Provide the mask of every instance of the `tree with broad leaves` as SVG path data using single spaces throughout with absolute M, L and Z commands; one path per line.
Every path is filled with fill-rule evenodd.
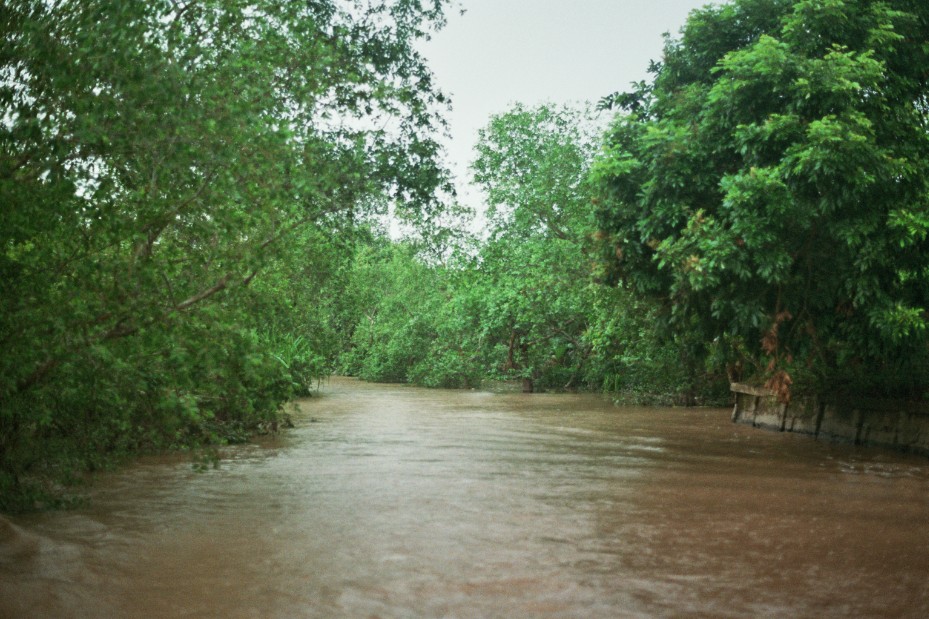
M 604 275 L 663 301 L 665 322 L 692 340 L 695 353 L 716 355 L 789 398 L 793 387 L 922 398 L 929 386 L 929 77 L 929 5 L 918 0 L 738 0 L 692 12 L 679 40 L 668 40 L 663 61 L 654 65 L 652 82 L 603 103 L 621 103 L 627 111 L 617 117 L 592 175 L 598 188 L 598 222 L 604 234 Z

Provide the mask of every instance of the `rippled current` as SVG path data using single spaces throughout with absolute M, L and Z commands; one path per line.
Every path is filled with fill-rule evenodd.
M 197 473 L 186 458 L 150 458 L 119 472 L 100 476 L 91 487 L 87 508 L 0 520 L 0 617 L 446 618 L 523 617 L 929 617 L 929 459 L 817 442 L 805 437 L 761 431 L 729 423 L 729 410 L 617 408 L 594 396 L 437 391 L 333 379 L 314 397 L 300 402 L 294 429 L 259 444 L 228 448 L 218 469 Z

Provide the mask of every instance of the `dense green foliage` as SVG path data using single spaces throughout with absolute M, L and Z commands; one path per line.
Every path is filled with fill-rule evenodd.
M 739 366 L 789 398 L 791 382 L 807 388 L 910 397 L 923 397 L 929 384 L 929 92 L 929 4 L 916 0 L 865 1 L 861 0 L 738 0 L 692 13 L 679 41 L 670 41 L 652 82 L 606 100 L 628 110 L 617 118 L 594 173 L 602 200 L 598 219 L 606 234 L 607 276 L 662 302 L 664 320 L 678 333 L 689 333 L 695 355 L 727 360 L 737 376 Z
M 514 381 L 526 391 L 542 389 L 590 389 L 620 392 L 638 401 L 674 401 L 703 387 L 682 359 L 679 345 L 660 340 L 652 322 L 653 311 L 647 302 L 635 300 L 626 290 L 598 285 L 591 277 L 590 235 L 594 228 L 587 177 L 597 146 L 598 130 L 593 118 L 586 112 L 545 105 L 533 108 L 519 106 L 492 118 L 480 136 L 474 168 L 475 180 L 487 193 L 486 237 L 462 240 L 446 250 L 444 261 L 427 260 L 412 246 L 378 242 L 357 254 L 351 284 L 345 293 L 360 310 L 349 348 L 341 359 L 341 371 L 369 380 L 409 382 L 430 386 L 473 387 L 483 380 Z
M 155 0 L 151 2 L 11 0 L 0 5 L 0 337 L 0 509 L 28 503 L 32 481 L 99 466 L 130 450 L 235 438 L 276 419 L 282 403 L 306 389 L 340 347 L 339 309 L 315 297 L 343 271 L 340 234 L 360 217 L 381 212 L 392 202 L 400 217 L 428 219 L 437 214 L 436 192 L 447 185 L 433 137 L 444 101 L 412 42 L 442 20 L 443 0 L 267 2 Z
M 543 106 L 528 108 L 518 105 L 505 114 L 494 117 L 480 134 L 473 176 L 487 195 L 489 234 L 474 267 L 479 276 L 470 279 L 479 288 L 482 310 L 478 315 L 487 371 L 502 379 L 522 379 L 525 390 L 587 388 L 634 392 L 640 397 L 668 398 L 685 389 L 687 375 L 678 371 L 679 364 L 675 345 L 660 345 L 649 322 L 650 309 L 621 290 L 609 290 L 591 279 L 590 238 L 596 227 L 591 206 L 590 166 L 599 147 L 600 130 L 595 118 L 587 111 Z

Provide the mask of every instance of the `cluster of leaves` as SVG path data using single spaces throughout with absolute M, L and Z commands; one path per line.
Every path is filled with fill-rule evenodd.
M 338 309 L 316 297 L 341 274 L 339 231 L 394 202 L 401 217 L 430 219 L 438 214 L 437 192 L 448 187 L 434 138 L 445 102 L 413 42 L 441 23 L 445 0 L 262 2 L 231 0 L 124 2 L 112 0 L 9 0 L 0 6 L 0 339 L 0 510 L 21 507 L 31 480 L 92 468 L 131 449 L 239 438 L 245 431 L 274 421 L 284 401 L 308 387 L 340 345 Z
M 916 0 L 737 0 L 692 13 L 679 41 L 668 41 L 663 63 L 655 65 L 653 82 L 607 102 L 625 106 L 608 135 L 606 151 L 594 167 L 607 277 L 664 304 L 663 319 L 677 333 L 691 333 L 694 356 L 726 359 L 737 376 L 739 367 L 789 398 L 790 386 L 921 398 L 929 387 L 929 79 L 929 6 Z
M 468 308 L 458 308 L 454 305 L 460 300 L 455 293 L 454 272 L 439 265 L 427 263 L 414 244 L 394 243 L 382 237 L 380 241 L 360 250 L 357 255 L 351 282 L 345 292 L 353 301 L 357 313 L 348 346 L 340 358 L 340 370 L 367 380 L 385 382 L 410 382 L 435 387 L 470 387 L 480 383 L 480 371 L 473 353 L 465 341 L 468 331 L 464 323 L 471 320 L 472 314 Z

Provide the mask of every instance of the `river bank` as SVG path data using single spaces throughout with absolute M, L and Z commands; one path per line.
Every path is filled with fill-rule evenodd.
M 731 387 L 735 400 L 732 416 L 734 422 L 771 430 L 809 435 L 816 439 L 856 445 L 886 448 L 929 457 L 929 408 L 928 404 L 888 400 L 837 399 L 827 400 L 813 396 L 795 398 L 788 403 L 781 402 L 771 390 L 734 382 Z

